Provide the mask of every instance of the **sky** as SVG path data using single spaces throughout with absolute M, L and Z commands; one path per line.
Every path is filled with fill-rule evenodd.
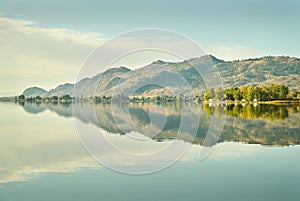
M 65 0 L 0 0 L 0 96 L 20 94 L 26 88 L 30 86 L 38 86 L 48 90 L 62 83 L 69 82 L 73 84 L 84 61 L 95 48 L 118 35 L 133 30 L 147 28 L 159 28 L 173 31 L 183 35 L 197 43 L 206 53 L 212 54 L 221 59 L 230 60 L 271 55 L 284 55 L 300 57 L 300 28 L 299 24 L 300 14 L 300 0 L 281 1 L 277 0 L 253 0 L 249 1 L 233 0 L 190 1 L 166 0 L 153 0 L 149 1 L 133 0 L 122 1 L 110 0 L 77 1 Z M 171 59 L 170 57 L 155 55 L 137 63 L 126 61 L 117 65 L 128 65 L 133 68 L 144 64 L 153 59 Z

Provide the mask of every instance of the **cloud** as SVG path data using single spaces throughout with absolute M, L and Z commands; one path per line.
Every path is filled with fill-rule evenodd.
M 53 87 L 58 83 L 69 81 L 70 82 L 74 81 L 81 66 L 88 54 L 104 41 L 107 39 L 99 33 L 85 33 L 70 29 L 60 28 L 46 28 L 40 27 L 38 23 L 33 21 L 0 17 L 0 42 L 1 46 L 0 53 L 0 86 L 0 95 L 4 95 L 3 92 L 15 94 L 21 92 L 17 90 L 25 88 L 29 85 L 37 84 L 45 87 L 49 89 Z
M 225 160 L 241 158 L 269 151 L 270 149 L 266 147 L 256 144 L 246 144 L 235 142 L 223 142 L 215 145 L 212 149 L 210 153 L 207 158 L 203 159 L 206 160 L 210 160 L 211 159 L 217 161 L 225 161 Z M 200 152 L 204 147 L 197 145 L 193 145 L 190 149 L 188 153 L 180 160 L 183 161 L 202 161 L 200 160 L 199 159 L 199 154 Z
M 217 43 L 213 44 L 203 45 L 205 51 L 209 54 L 211 54 L 221 59 L 226 60 L 231 60 L 244 59 L 264 56 L 269 54 L 266 50 L 262 50 L 237 44 L 220 43 Z
M 225 142 L 223 143 L 217 144 L 209 157 L 211 158 L 219 161 L 229 159 L 239 158 L 256 154 L 268 151 L 268 149 L 267 148 L 260 145 L 254 144 L 245 144 L 234 142 Z
M 0 26 L 5 32 L 9 31 L 10 32 L 15 32 L 15 33 L 27 35 L 27 36 L 34 35 L 34 37 L 43 37 L 56 40 L 63 42 L 65 42 L 69 41 L 81 44 L 91 45 L 93 46 L 98 45 L 101 40 L 101 34 L 93 32 L 87 33 L 83 33 L 75 30 L 62 28 L 44 28 L 38 27 L 38 22 L 20 19 L 5 18 L 1 17 L 0 20 Z

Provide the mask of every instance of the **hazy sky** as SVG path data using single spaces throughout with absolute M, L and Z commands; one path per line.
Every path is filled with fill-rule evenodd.
M 136 29 L 147 28 L 157 28 L 168 29 L 182 34 L 198 43 L 205 51 L 225 60 L 272 55 L 286 55 L 300 57 L 300 28 L 299 24 L 300 14 L 300 0 L 253 0 L 249 1 L 233 0 L 205 1 L 197 0 L 193 1 L 159 0 L 144 1 L 140 0 L 124 1 L 109 0 L 105 1 L 97 0 L 91 1 L 51 0 L 0 0 L 0 96 L 19 94 L 26 88 L 33 85 L 42 87 L 46 89 L 51 89 L 60 83 L 69 82 L 74 82 L 82 63 L 92 50 L 105 41 L 121 33 Z M 136 65 L 124 62 L 124 65 Z

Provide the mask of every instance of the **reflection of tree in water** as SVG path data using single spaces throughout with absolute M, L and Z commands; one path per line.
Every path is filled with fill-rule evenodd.
M 206 103 L 203 108 L 209 116 L 211 116 L 216 113 L 217 115 L 221 115 L 225 114 L 229 116 L 238 117 L 242 118 L 243 119 L 253 119 L 260 118 L 273 121 L 276 120 L 283 120 L 287 118 L 288 118 L 289 114 L 292 113 L 296 113 L 300 111 L 300 107 L 298 106 L 291 106 L 277 105 L 263 104 L 257 105 L 249 104 L 245 105 L 237 104 L 238 105 L 231 104 L 224 107 L 214 106 L 210 106 Z
M 221 136 L 219 142 L 229 141 L 242 142 L 250 144 L 275 145 L 280 146 L 295 145 L 300 143 L 300 105 L 245 105 L 212 106 L 205 104 L 198 104 L 166 105 L 160 106 L 153 104 L 128 104 L 118 105 L 115 107 L 117 112 L 113 114 L 111 108 L 111 104 L 91 104 L 85 103 L 81 104 L 73 105 L 78 110 L 72 111 L 72 105 L 53 104 L 26 104 L 22 106 L 26 111 L 34 114 L 42 112 L 48 109 L 63 117 L 68 117 L 72 116 L 87 124 L 92 124 L 112 134 L 124 134 L 135 131 L 150 137 L 154 140 L 160 141 L 177 138 L 179 128 L 182 116 L 187 119 L 184 130 L 182 130 L 183 134 L 180 139 L 189 142 L 197 144 L 202 144 L 206 136 L 212 115 L 222 116 L 226 114 L 226 122 Z M 151 122 L 149 110 L 153 118 L 159 119 L 166 116 L 166 121 L 162 128 L 160 126 L 159 121 Z M 181 114 L 180 108 L 185 108 L 186 114 Z M 161 131 L 155 136 L 151 136 L 157 129 Z M 194 132 L 196 129 L 196 136 L 194 139 Z M 199 122 L 195 120 L 199 118 Z M 126 112 L 129 111 L 129 116 Z
M 188 119 L 188 128 L 196 128 L 196 138 L 193 140 L 193 134 L 188 130 L 184 130 L 184 140 L 197 144 L 202 144 L 206 136 L 212 114 L 219 116 L 226 114 L 226 122 L 219 142 L 229 141 L 242 142 L 250 144 L 257 144 L 282 146 L 295 145 L 300 143 L 300 127 L 298 123 L 300 120 L 300 106 L 264 105 L 259 105 L 255 106 L 251 105 L 230 105 L 225 107 L 193 104 L 188 105 L 182 105 L 182 107 L 188 107 L 190 112 L 185 118 Z M 129 109 L 130 117 L 134 124 L 139 127 L 142 134 L 151 135 L 152 131 L 148 127 L 150 123 L 153 127 L 159 127 L 150 121 L 149 112 L 150 106 L 152 111 L 158 117 L 166 114 L 167 119 L 165 125 L 158 134 L 152 138 L 159 141 L 176 138 L 180 125 L 181 114 L 180 109 L 175 107 L 165 106 L 160 109 L 154 105 L 136 104 L 138 105 L 128 105 Z M 125 125 L 130 125 L 129 120 L 121 109 L 115 118 L 121 119 Z M 110 110 L 103 111 L 103 107 L 99 106 L 98 119 L 104 120 Z M 110 125 L 114 128 L 119 126 L 114 123 L 101 122 L 100 127 Z M 131 127 L 127 127 L 129 133 L 136 128 Z M 200 116 L 200 121 L 196 123 L 197 116 Z M 147 130 L 143 129 L 147 127 Z
M 288 107 L 284 106 L 274 105 L 267 105 L 269 104 L 262 105 L 258 105 L 248 104 L 244 106 L 240 105 L 230 105 L 226 106 L 226 115 L 228 115 L 238 117 L 238 116 L 244 119 L 263 118 L 263 119 L 276 120 L 282 120 L 288 117 L 289 116 L 289 112 Z

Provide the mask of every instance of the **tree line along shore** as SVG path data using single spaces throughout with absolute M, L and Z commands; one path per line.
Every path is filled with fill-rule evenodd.
M 211 88 L 206 90 L 205 93 L 194 96 L 185 96 L 181 94 L 177 95 L 168 95 L 146 96 L 134 96 L 128 97 L 121 94 L 113 97 L 108 95 L 88 97 L 83 97 L 82 95 L 79 97 L 73 97 L 68 94 L 60 96 L 43 97 L 39 96 L 30 97 L 26 97 L 22 95 L 11 97 L 1 97 L 0 101 L 21 102 L 26 102 L 39 103 L 43 102 L 48 103 L 61 103 L 84 102 L 102 103 L 121 102 L 143 103 L 148 102 L 160 102 L 164 103 L 173 102 L 219 102 L 250 103 L 255 102 L 264 103 L 273 102 L 277 103 L 284 102 L 300 102 L 300 92 L 292 91 L 286 86 L 284 85 L 271 84 L 271 85 L 259 87 L 257 86 L 247 86 L 227 88 L 216 88 L 218 89 Z

